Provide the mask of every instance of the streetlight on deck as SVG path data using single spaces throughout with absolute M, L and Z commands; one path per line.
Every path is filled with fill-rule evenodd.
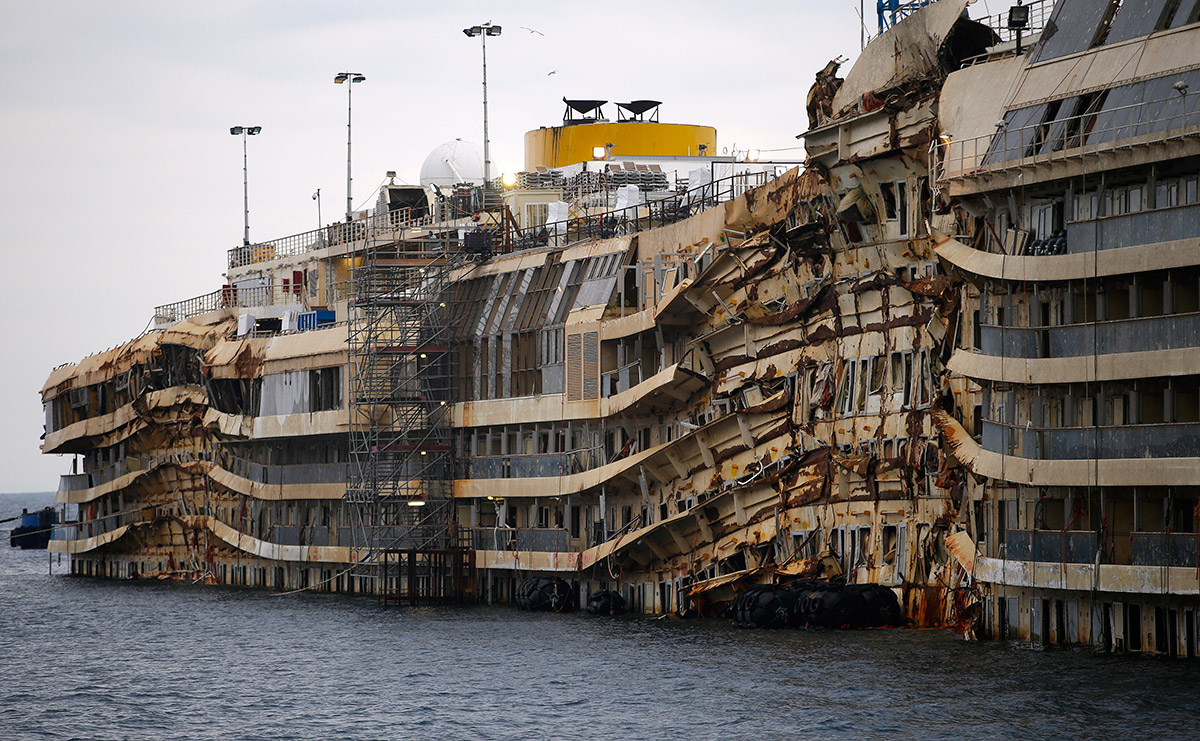
M 488 129 L 487 75 L 486 70 L 486 37 L 501 35 L 502 26 L 492 25 L 490 21 L 483 24 L 463 29 L 463 33 L 469 37 L 480 37 L 482 45 L 483 75 L 483 99 L 484 139 L 483 143 L 484 151 L 484 187 L 490 180 L 490 151 Z
M 352 198 L 351 144 L 352 106 L 352 94 L 353 84 L 364 82 L 367 78 L 359 72 L 340 72 L 335 75 L 334 82 L 338 84 L 347 83 L 348 101 L 347 148 L 347 196 L 346 223 L 350 222 L 352 218 L 353 207 Z
M 243 139 L 243 164 L 244 186 L 244 232 L 243 243 L 247 247 L 250 243 L 249 237 L 248 208 L 248 185 L 247 136 L 258 135 L 261 131 L 261 126 L 235 126 L 230 128 L 230 134 L 235 136 L 241 135 Z

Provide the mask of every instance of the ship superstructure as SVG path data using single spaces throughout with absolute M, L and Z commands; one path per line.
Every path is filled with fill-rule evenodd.
M 870 42 L 843 80 L 836 60 L 819 72 L 809 94 L 805 168 L 717 154 L 711 128 L 657 123 L 657 101 L 623 103 L 611 124 L 598 100 L 568 100 L 563 126 L 528 132 L 526 170 L 506 184 L 470 184 L 448 158 L 440 184 L 383 187 L 374 212 L 313 232 L 230 250 L 226 285 L 209 295 L 156 309 L 156 329 L 122 347 L 55 371 L 42 391 L 47 408 L 46 452 L 80 454 L 84 472 L 63 477 L 59 501 L 79 505 L 78 523 L 50 546 L 73 554 L 73 572 L 113 576 L 183 576 L 225 583 L 380 594 L 387 599 L 511 601 L 528 576 L 557 577 L 578 599 L 617 593 L 634 611 L 720 614 L 736 595 L 800 579 L 890 586 L 913 624 L 950 624 L 977 635 L 1186 654 L 1196 652 L 1198 357 L 1189 312 L 1197 311 L 1197 172 L 1191 34 L 1200 33 L 1194 2 L 1073 0 L 1028 3 L 1015 17 L 968 18 L 966 0 L 890 7 L 889 29 Z
M 1024 53 L 989 59 L 951 74 L 940 94 L 942 140 L 936 151 L 937 182 L 954 211 L 935 237 L 937 255 L 963 281 L 961 331 L 948 367 L 961 381 L 961 409 L 944 409 L 937 420 L 947 445 L 969 473 L 967 489 L 979 551 L 973 574 L 986 589 L 982 624 L 989 634 L 1050 644 L 1091 644 L 1105 649 L 1195 655 L 1198 575 L 1197 484 L 1200 480 L 1200 358 L 1196 320 L 1200 260 L 1198 102 L 1193 92 L 1200 83 L 1200 8 L 1193 2 L 1059 0 L 1039 42 Z

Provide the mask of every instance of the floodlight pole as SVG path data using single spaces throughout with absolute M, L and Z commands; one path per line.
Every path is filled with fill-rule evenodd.
M 488 128 L 488 109 L 487 86 L 486 53 L 486 43 L 487 33 L 480 35 L 482 50 L 482 63 L 483 115 L 484 139 L 483 143 L 484 147 L 484 182 L 485 188 L 490 180 L 490 144 Z
M 335 75 L 334 82 L 338 84 L 346 83 L 348 96 L 347 151 L 347 193 L 346 222 L 349 223 L 352 219 L 353 208 L 352 193 L 352 167 L 351 163 L 352 141 L 352 94 L 353 84 L 364 82 L 366 78 L 361 73 L 353 72 L 341 72 Z
M 488 129 L 488 109 L 486 55 L 486 36 L 497 36 L 501 35 L 502 26 L 494 25 L 489 21 L 483 24 L 463 29 L 464 34 L 469 37 L 480 36 L 482 45 L 483 97 L 483 128 L 484 170 L 484 182 L 485 188 L 490 180 L 490 145 Z
M 243 142 L 243 189 L 244 211 L 244 226 L 243 245 L 247 247 L 250 243 L 249 236 L 248 182 L 247 136 L 256 135 L 262 130 L 260 126 L 235 126 L 230 129 L 231 135 L 241 135 Z

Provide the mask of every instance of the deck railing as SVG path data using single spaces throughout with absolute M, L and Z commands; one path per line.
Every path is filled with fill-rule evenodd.
M 230 269 L 286 257 L 290 257 L 333 246 L 352 243 L 365 238 L 368 234 L 393 233 L 405 229 L 420 229 L 436 223 L 432 215 L 413 216 L 411 209 L 404 208 L 372 215 L 264 242 L 232 248 L 228 251 L 228 265 Z
M 998 124 L 996 132 L 966 139 L 943 138 L 938 145 L 939 180 L 944 182 L 1092 155 L 1119 148 L 1155 144 L 1200 135 L 1200 95 L 1175 94 L 1170 97 L 1016 127 Z
M 171 323 L 225 308 L 251 308 L 278 305 L 304 304 L 307 295 L 302 285 L 299 291 L 290 286 L 286 289 L 281 286 L 270 285 L 237 288 L 232 286 L 222 288 L 206 294 L 170 304 L 157 306 L 154 313 L 155 323 L 160 325 Z
M 623 209 L 572 218 L 508 234 L 506 252 L 547 246 L 564 247 L 580 241 L 608 238 L 642 231 L 677 222 L 699 212 L 736 198 L 768 181 L 768 172 L 746 172 L 727 176 L 670 196 Z M 435 222 L 434 216 L 409 217 L 407 209 L 401 209 L 278 239 L 229 249 L 229 268 L 234 268 L 364 239 L 369 234 L 392 233 L 394 240 L 402 229 L 420 229 L 451 222 Z M 303 295 L 276 285 L 250 288 L 225 287 L 205 294 L 155 308 L 155 324 L 162 325 L 229 307 L 244 308 L 303 302 Z M 431 257 L 444 246 L 442 242 L 425 240 L 412 243 L 420 246 L 411 254 L 402 251 L 398 256 L 418 258 Z M 479 227 L 494 232 L 504 230 L 499 224 Z M 345 298 L 345 290 L 338 290 L 331 300 Z M 492 248 L 501 251 L 502 238 Z
M 1023 4 L 1030 9 L 1027 26 L 1020 31 L 1026 40 L 1032 35 L 1039 33 L 1045 28 L 1050 17 L 1054 3 L 1046 0 L 1031 0 Z M 1014 41 L 1016 37 L 1016 30 L 1008 28 L 1008 11 L 985 16 L 973 20 L 988 26 L 1005 42 Z

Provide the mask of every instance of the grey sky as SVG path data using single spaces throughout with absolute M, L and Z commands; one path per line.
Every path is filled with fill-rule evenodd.
M 493 171 L 511 172 L 521 167 L 524 131 L 561 121 L 562 97 L 663 99 L 662 121 L 708 124 L 718 129 L 718 147 L 768 149 L 794 146 L 806 125 L 804 99 L 815 72 L 834 56 L 856 57 L 860 38 L 854 0 L 731 3 L 726 1 L 570 3 L 248 2 L 6 2 L 0 36 L 0 173 L 0 237 L 7 269 L 4 362 L 0 375 L 2 491 L 52 490 L 70 458 L 39 455 L 43 419 L 38 391 L 52 367 L 127 341 L 147 327 L 154 306 L 218 289 L 227 249 L 241 243 L 241 141 L 227 133 L 230 125 L 261 125 L 264 131 L 249 142 L 251 238 L 268 239 L 317 228 L 313 191 L 321 187 L 324 222 L 340 219 L 345 203 L 345 88 L 332 83 L 334 73 L 349 69 L 369 77 L 354 89 L 355 204 L 364 204 L 390 168 L 412 183 L 428 151 L 455 137 L 481 142 L 480 41 L 463 36 L 461 28 L 491 19 L 505 29 L 488 47 Z

